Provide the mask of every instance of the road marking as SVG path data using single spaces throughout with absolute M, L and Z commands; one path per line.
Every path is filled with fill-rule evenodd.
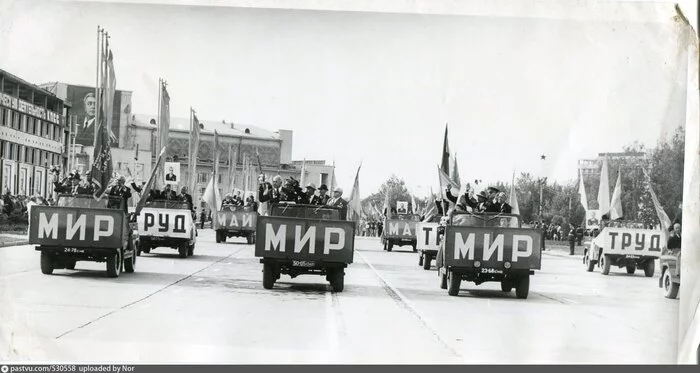
M 457 357 L 464 359 L 464 358 L 458 351 L 459 349 L 454 346 L 439 334 L 436 327 L 431 323 L 429 319 L 425 316 L 414 306 L 410 300 L 406 297 L 384 277 L 382 276 L 362 253 L 355 251 L 384 284 L 385 289 L 394 300 L 414 315 L 434 336 L 439 342 L 443 344 L 445 348 Z
M 117 312 L 125 309 L 131 306 L 141 302 L 183 281 L 188 279 L 197 274 L 231 257 L 245 249 L 241 248 L 235 252 L 212 263 L 176 281 L 141 298 L 137 300 L 111 311 L 88 322 L 70 330 L 56 337 L 55 339 L 59 339 L 75 331 L 88 326 Z
M 339 337 L 337 327 L 337 322 L 336 315 L 333 309 L 334 306 L 332 297 L 331 292 L 326 292 L 325 294 L 326 328 L 327 336 L 330 343 L 330 347 L 331 353 L 336 354 L 338 350 L 339 342 Z

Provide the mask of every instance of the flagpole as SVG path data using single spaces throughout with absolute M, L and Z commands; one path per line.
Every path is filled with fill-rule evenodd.
M 156 149 L 161 149 L 161 137 L 160 139 L 161 133 L 161 105 L 162 97 L 161 99 L 162 93 L 162 78 L 159 78 L 158 86 L 158 90 L 157 119 L 157 128 L 156 145 Z
M 101 57 L 103 37 L 102 37 L 104 29 L 99 26 L 98 25 L 97 46 L 96 76 L 95 95 L 95 119 L 93 127 L 94 137 L 93 145 L 96 141 L 97 132 L 96 130 L 100 119 L 101 103 L 100 81 L 101 69 Z

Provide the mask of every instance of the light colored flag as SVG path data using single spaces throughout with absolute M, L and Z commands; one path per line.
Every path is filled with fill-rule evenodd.
M 217 186 L 216 185 L 215 175 L 212 172 L 212 176 L 207 186 L 203 195 L 203 199 L 207 204 L 212 212 L 212 226 L 216 227 L 218 222 L 217 217 L 217 212 L 221 205 L 222 199 Z
M 384 207 L 384 213 L 383 215 L 389 216 L 391 212 L 390 201 L 390 197 L 387 189 L 387 192 L 385 196 Z
M 619 219 L 623 217 L 623 213 L 621 201 L 621 172 L 619 169 L 617 179 L 615 187 L 613 193 L 611 202 L 610 215 L 610 220 L 615 220 Z
M 362 215 L 362 211 L 360 195 L 359 186 L 359 173 L 362 165 L 361 162 L 358 168 L 353 186 L 348 202 L 348 209 L 350 213 L 352 218 L 351 220 L 359 221 Z
M 305 188 L 306 184 L 306 178 L 305 176 L 306 172 L 305 161 L 305 157 L 303 160 L 301 172 L 300 181 L 300 186 L 301 188 Z
M 450 175 L 450 154 L 448 142 L 448 125 L 446 122 L 442 153 L 441 154 L 441 163 L 439 167 L 445 175 Z M 442 188 L 442 181 L 441 184 L 441 195 L 443 199 L 447 199 L 445 188 Z
M 458 189 L 462 188 L 461 187 L 461 183 L 458 169 L 456 152 L 453 158 L 453 160 L 450 175 L 451 180 L 456 184 Z
M 170 112 L 169 108 L 170 102 L 170 98 L 164 83 L 161 80 L 160 85 L 160 101 L 159 106 L 160 108 L 158 118 L 159 116 L 158 129 L 157 144 L 156 148 L 159 149 L 166 148 L 166 153 L 167 155 L 170 122 Z M 159 167 L 156 180 L 155 181 L 155 188 L 161 190 L 164 186 L 165 182 L 164 177 L 164 164 Z
M 580 201 L 582 205 L 587 212 L 588 208 L 588 203 L 583 176 L 581 170 L 579 170 L 580 176 L 579 191 L 580 197 Z
M 644 169 L 647 180 L 649 190 L 658 218 L 660 222 L 661 229 L 665 239 L 664 244 L 667 242 L 670 228 L 672 226 L 672 222 L 664 210 L 659 201 L 654 191 L 652 186 L 650 177 Z
M 608 174 L 608 166 L 607 157 L 605 157 L 603 161 L 603 167 L 602 165 L 600 180 L 598 196 L 597 200 L 598 200 L 600 215 L 607 215 L 610 211 L 610 196 Z
M 455 196 L 459 195 L 459 186 L 452 180 L 450 178 L 440 167 L 438 167 L 439 177 L 441 189 L 444 193 L 448 187 L 451 189 L 451 195 Z
M 235 173 L 237 160 L 236 157 L 236 152 L 233 151 L 233 145 L 229 144 L 229 155 L 228 159 L 229 165 L 229 173 L 228 186 L 227 190 L 234 191 L 235 187 Z M 245 191 L 244 196 L 245 198 Z
M 330 185 L 330 192 L 332 193 L 335 189 L 335 159 L 333 162 L 331 178 Z
M 110 146 L 118 144 L 118 139 L 114 134 L 113 128 L 114 104 L 114 100 L 116 88 L 116 79 L 113 60 L 113 55 L 111 50 L 109 50 L 106 63 L 107 79 L 105 82 L 105 90 L 103 99 L 104 101 L 101 107 L 106 120 L 106 128 L 108 129 L 109 135 Z
M 415 214 L 419 213 L 418 212 L 418 206 L 416 202 L 415 198 L 412 194 L 411 196 L 411 200 L 413 212 Z
M 511 187 L 509 199 L 509 204 L 511 207 L 511 213 L 514 214 L 519 215 L 519 206 L 518 202 L 517 195 L 515 180 L 515 172 L 513 172 Z
M 162 148 L 157 159 L 156 163 L 151 172 L 151 174 L 143 189 L 142 188 L 141 196 L 135 210 L 135 214 L 138 215 L 144 206 L 147 199 L 149 195 L 151 190 L 155 184 L 158 175 L 158 171 L 160 167 L 164 161 L 165 157 L 164 157 L 166 149 Z
M 201 126 L 194 110 L 190 108 L 191 112 L 191 116 L 189 146 L 189 162 L 188 168 L 190 177 L 188 181 L 188 188 L 190 193 L 194 198 L 197 193 L 196 189 L 197 177 L 197 166 Z

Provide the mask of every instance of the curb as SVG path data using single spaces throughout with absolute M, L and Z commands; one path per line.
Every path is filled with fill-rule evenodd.
M 23 240 L 25 241 L 19 241 L 4 243 L 0 244 L 0 248 L 16 246 L 28 245 L 28 240 Z

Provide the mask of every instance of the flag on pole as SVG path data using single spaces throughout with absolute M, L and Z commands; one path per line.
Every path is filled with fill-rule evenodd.
M 442 153 L 441 154 L 441 163 L 439 167 L 442 173 L 446 175 L 450 175 L 450 154 L 448 142 L 448 125 L 446 122 Z M 442 188 L 442 178 L 441 181 L 441 195 L 443 199 L 447 198 L 445 188 Z
M 519 215 L 519 206 L 517 196 L 515 180 L 515 172 L 513 172 L 511 187 L 509 199 L 509 204 L 511 207 L 511 213 L 514 214 Z
M 653 189 L 650 176 L 647 174 L 646 170 L 644 170 L 647 180 L 649 190 L 658 218 L 660 222 L 661 229 L 665 239 L 664 244 L 667 242 L 669 230 L 672 225 L 672 222 L 664 210 L 659 201 Z
M 109 50 L 106 65 L 107 79 L 105 82 L 104 102 L 101 108 L 106 119 L 106 128 L 108 132 L 108 138 L 110 141 L 110 146 L 113 144 L 118 144 L 118 140 L 112 131 L 113 123 L 114 100 L 116 88 L 116 79 L 113 61 L 113 55 L 111 50 Z
M 236 161 L 237 163 L 235 151 L 233 151 L 233 147 L 230 143 L 229 148 L 229 153 L 228 157 L 229 171 L 228 186 L 228 190 L 234 191 L 235 187 L 235 181 Z M 245 191 L 247 190 L 244 185 L 243 191 L 244 189 L 244 194 L 243 198 L 245 199 Z
M 135 210 L 135 214 L 138 215 L 143 207 L 150 193 L 150 191 L 153 187 L 160 167 L 163 162 L 165 153 L 165 148 L 162 148 L 160 152 L 155 165 L 151 172 L 148 180 L 142 191 L 140 198 Z
M 599 210 L 602 217 L 610 212 L 610 196 L 608 174 L 608 166 L 607 157 L 604 157 L 603 164 L 600 179 L 598 198 Z
M 411 196 L 412 202 L 411 200 L 413 212 L 415 214 L 419 213 L 418 212 L 418 206 L 415 199 L 414 195 L 411 194 Z
M 623 213 L 621 201 L 621 172 L 619 169 L 617 179 L 615 187 L 613 193 L 611 202 L 610 217 L 611 220 L 615 220 L 619 219 L 623 217 Z
M 217 186 L 216 185 L 215 174 L 211 173 L 213 174 L 206 188 L 202 198 L 207 204 L 212 212 L 212 227 L 217 227 L 218 223 L 218 216 L 217 212 L 221 204 L 222 199 Z
M 362 163 L 358 167 L 355 179 L 351 193 L 348 202 L 348 209 L 350 213 L 350 220 L 359 221 L 362 215 L 361 202 L 359 188 L 359 174 Z
M 384 213 L 383 215 L 388 216 L 391 214 L 390 199 L 389 195 L 389 191 L 387 188 L 387 191 L 385 195 L 384 208 L 383 207 Z
M 335 160 L 333 162 L 331 178 L 330 187 L 331 194 L 335 189 Z
M 191 112 L 190 135 L 189 142 L 190 140 L 189 153 L 189 173 L 190 177 L 188 181 L 188 188 L 191 195 L 195 197 L 195 192 L 197 179 L 197 175 L 196 171 L 197 167 L 201 127 L 195 112 L 192 108 L 190 108 Z
M 443 192 L 443 193 L 449 188 L 451 189 L 451 193 L 454 195 L 458 195 L 459 191 L 459 187 L 450 178 L 439 166 L 438 168 L 439 176 L 441 188 Z M 446 198 L 446 196 L 442 198 Z
M 91 168 L 91 172 L 93 180 L 97 187 L 95 189 L 94 198 L 100 198 L 107 192 L 107 188 L 111 180 L 113 172 L 113 165 L 111 153 L 110 138 L 110 127 L 108 125 L 112 123 L 114 90 L 116 85 L 116 80 L 114 72 L 113 56 L 110 50 L 106 64 L 107 74 L 107 81 L 102 83 L 105 88 L 103 96 L 104 101 L 100 107 L 100 120 L 97 124 L 96 139 L 93 155 L 93 162 Z
M 456 153 L 455 152 L 453 159 L 450 175 L 451 180 L 456 184 L 458 189 L 461 188 L 461 183 L 458 169 Z
M 167 153 L 170 122 L 170 114 L 169 108 L 170 98 L 164 82 L 161 82 L 160 93 L 158 133 L 157 140 L 157 149 L 165 148 Z M 159 167 L 157 176 L 155 182 L 155 188 L 161 190 L 164 185 L 164 164 Z
M 305 173 L 306 175 L 305 161 L 305 157 L 303 160 L 301 172 L 300 181 L 300 186 L 301 188 L 305 188 L 306 184 L 305 185 L 306 180 Z
M 587 212 L 588 208 L 588 203 L 583 176 L 581 170 L 579 170 L 580 176 L 579 191 L 580 197 L 580 201 L 582 205 Z

